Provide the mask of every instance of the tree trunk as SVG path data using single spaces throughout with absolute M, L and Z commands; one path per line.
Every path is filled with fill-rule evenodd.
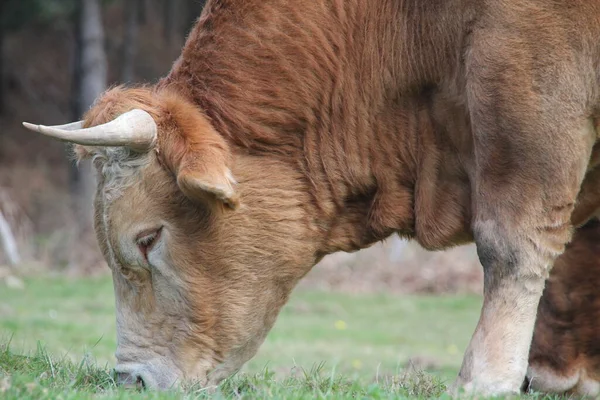
M 137 46 L 137 37 L 139 18 L 139 13 L 141 0 L 125 0 L 125 8 L 124 12 L 125 16 L 125 33 L 123 45 L 123 52 L 122 71 L 121 78 L 124 83 L 131 83 L 134 79 L 134 71 Z
M 104 45 L 104 35 L 100 5 L 98 0 L 78 0 L 78 6 L 75 24 L 76 36 L 75 63 L 73 72 L 74 84 L 73 120 L 79 120 L 83 113 L 88 110 L 95 100 L 106 89 L 107 73 L 107 63 Z M 83 263 L 89 260 L 92 250 L 90 246 L 81 245 L 87 241 L 93 240 L 92 217 L 92 206 L 95 183 L 91 163 L 87 161 L 82 161 L 77 168 L 74 164 L 70 170 L 71 190 L 76 220 L 76 231 L 74 244 L 69 262 L 71 267 L 83 267 Z
M 98 96 L 106 89 L 107 79 L 107 62 L 104 44 L 104 34 L 100 4 L 100 0 L 80 0 L 81 4 L 80 17 L 81 29 L 80 27 L 81 39 L 81 79 L 80 96 L 82 109 L 80 112 L 86 111 L 93 103 Z

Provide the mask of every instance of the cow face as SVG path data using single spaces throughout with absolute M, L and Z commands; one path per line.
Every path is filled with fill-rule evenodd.
M 144 110 L 157 122 L 157 139 L 149 151 L 135 151 L 125 146 L 77 146 L 76 150 L 80 157 L 90 157 L 97 168 L 98 184 L 95 202 L 95 228 L 99 244 L 112 271 L 116 301 L 118 346 L 116 371 L 120 382 L 164 389 L 185 380 L 197 380 L 204 385 L 215 384 L 237 370 L 254 355 L 275 321 L 278 312 L 296 283 L 315 263 L 316 242 L 306 208 L 309 203 L 303 181 L 294 168 L 282 160 L 232 154 L 228 146 L 196 108 L 173 95 L 130 91 L 114 90 L 107 93 L 86 116 L 85 126 L 97 126 L 135 107 Z

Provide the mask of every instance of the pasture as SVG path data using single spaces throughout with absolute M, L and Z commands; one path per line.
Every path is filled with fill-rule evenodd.
M 480 299 L 472 295 L 441 296 L 368 294 L 355 295 L 322 292 L 303 288 L 296 290 L 258 354 L 238 375 L 223 384 L 215 394 L 191 386 L 183 393 L 137 393 L 115 388 L 110 371 L 115 345 L 114 302 L 110 277 L 74 278 L 44 276 L 26 279 L 23 290 L 0 286 L 0 398 L 193 398 L 209 396 L 220 398 L 388 398 L 439 397 L 459 368 L 461 357 L 479 315 Z

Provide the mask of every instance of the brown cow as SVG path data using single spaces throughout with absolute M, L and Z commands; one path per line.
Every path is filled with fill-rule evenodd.
M 490 0 L 213 0 L 208 3 L 170 74 L 154 86 L 129 89 L 116 88 L 103 95 L 80 123 L 55 128 L 27 125 L 32 129 L 76 144 L 77 154 L 94 159 L 99 178 L 95 204 L 97 237 L 114 276 L 118 329 L 117 370 L 122 381 L 163 388 L 183 379 L 194 379 L 211 386 L 240 368 L 257 350 L 296 283 L 327 253 L 361 249 L 394 233 L 413 238 L 428 249 L 438 249 L 475 240 L 485 272 L 484 300 L 480 320 L 468 347 L 455 387 L 486 394 L 518 392 L 525 376 L 537 308 L 550 267 L 572 236 L 571 214 L 584 223 L 600 206 L 597 174 L 589 157 L 598 138 L 594 123 L 598 115 L 600 58 L 600 1 Z
M 552 270 L 538 308 L 538 315 L 532 345 L 530 351 L 530 363 L 527 380 L 527 387 L 546 392 L 569 392 L 596 397 L 600 394 L 600 220 L 594 219 L 578 230 L 565 252 L 557 260 Z

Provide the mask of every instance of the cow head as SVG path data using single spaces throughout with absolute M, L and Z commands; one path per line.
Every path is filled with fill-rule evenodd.
M 116 301 L 118 346 L 116 371 L 121 382 L 163 389 L 185 380 L 198 380 L 204 385 L 215 384 L 240 368 L 257 351 L 294 286 L 316 261 L 316 239 L 307 208 L 310 203 L 304 181 L 291 163 L 281 159 L 254 156 L 235 151 L 213 127 L 201 111 L 178 94 L 150 89 L 129 89 L 115 88 L 103 95 L 81 122 L 57 127 L 25 125 L 31 129 L 73 143 L 79 158 L 91 158 L 97 170 L 98 183 L 95 201 L 95 230 L 100 247 L 112 271 Z

